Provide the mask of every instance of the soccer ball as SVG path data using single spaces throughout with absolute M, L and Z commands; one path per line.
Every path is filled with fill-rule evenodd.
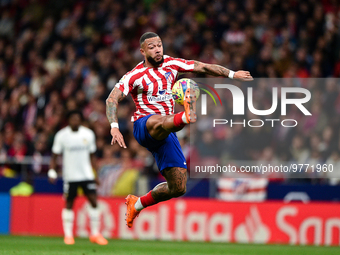
M 200 94 L 199 88 L 196 82 L 192 80 L 187 78 L 182 78 L 184 79 L 177 80 L 172 89 L 172 96 L 176 103 L 180 105 L 183 105 L 184 101 L 184 96 L 187 89 L 188 88 L 194 89 L 193 90 L 193 92 L 191 92 L 196 94 L 196 98 L 197 100 Z

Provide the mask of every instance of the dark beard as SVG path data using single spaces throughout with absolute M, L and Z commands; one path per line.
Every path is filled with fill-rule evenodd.
M 164 58 L 162 55 L 162 59 L 159 61 L 158 62 L 154 60 L 151 56 L 148 56 L 147 59 L 152 66 L 156 67 L 160 65 L 164 62 Z

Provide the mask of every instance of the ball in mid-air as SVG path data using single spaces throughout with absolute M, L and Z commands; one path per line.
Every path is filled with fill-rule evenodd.
M 182 78 L 184 79 L 177 80 L 172 89 L 172 96 L 176 103 L 180 105 L 183 105 L 184 101 L 184 98 L 187 88 L 193 89 L 191 93 L 195 93 L 196 95 L 196 100 L 197 100 L 200 94 L 199 88 L 196 82 L 192 80 L 187 78 Z

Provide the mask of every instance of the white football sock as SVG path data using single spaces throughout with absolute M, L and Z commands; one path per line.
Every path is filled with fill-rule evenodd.
M 74 213 L 72 209 L 68 209 L 64 208 L 62 211 L 62 216 L 63 228 L 65 237 L 73 237 L 73 227 L 74 217 Z
M 182 120 L 185 124 L 189 124 L 186 119 L 186 116 L 184 111 L 182 115 Z
M 140 198 L 138 198 L 138 199 L 134 206 L 137 211 L 141 211 L 143 208 L 144 210 L 144 208 L 140 200 Z
M 100 222 L 100 212 L 98 208 L 94 208 L 90 206 L 88 208 L 89 218 L 90 216 L 90 222 L 91 236 L 97 236 L 99 234 Z

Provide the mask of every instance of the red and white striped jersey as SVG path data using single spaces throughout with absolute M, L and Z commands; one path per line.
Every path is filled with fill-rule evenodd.
M 174 101 L 172 97 L 172 88 L 179 74 L 180 73 L 193 71 L 194 67 L 194 60 L 186 60 L 178 58 L 174 58 L 166 55 L 164 55 L 164 62 L 157 68 L 144 67 L 143 62 L 141 62 L 132 70 L 123 76 L 115 86 L 119 89 L 126 95 L 130 93 L 136 106 L 136 111 L 130 120 L 133 122 L 140 118 L 151 114 L 168 115 L 174 114 Z

